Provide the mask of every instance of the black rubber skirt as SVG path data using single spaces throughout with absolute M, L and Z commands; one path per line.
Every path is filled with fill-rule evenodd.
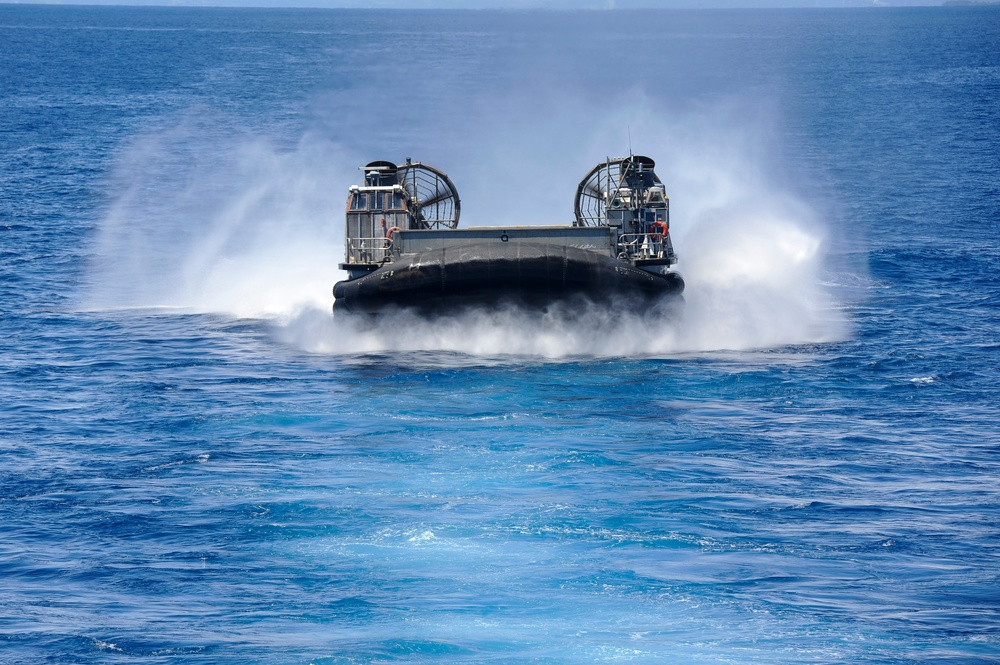
M 411 307 L 424 310 L 438 310 L 480 305 L 493 305 L 507 301 L 528 307 L 544 306 L 557 300 L 581 296 L 596 302 L 626 298 L 641 303 L 652 303 L 669 296 L 679 296 L 684 288 L 684 281 L 675 272 L 662 276 L 638 269 L 627 262 L 594 252 L 558 245 L 511 242 L 506 243 L 488 242 L 407 255 L 362 277 L 338 282 L 334 287 L 335 311 L 376 313 L 390 307 Z

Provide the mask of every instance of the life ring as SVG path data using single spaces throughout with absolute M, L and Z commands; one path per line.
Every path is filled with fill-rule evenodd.
M 393 226 L 386 231 L 386 238 L 391 242 L 393 239 L 393 233 L 397 231 L 402 231 L 402 228 L 397 226 Z
M 650 233 L 655 235 L 666 236 L 668 231 L 668 228 L 666 223 L 662 221 L 657 221 L 650 224 Z M 655 230 L 658 228 L 660 229 L 659 233 Z

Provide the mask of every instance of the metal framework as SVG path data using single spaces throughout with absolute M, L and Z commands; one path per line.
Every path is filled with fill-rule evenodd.
M 577 190 L 574 209 L 576 226 L 599 226 L 607 223 L 607 202 L 615 197 L 622 184 L 621 165 L 627 158 L 609 158 L 603 163 L 597 164 L 583 179 L 579 184 Z
M 409 209 L 413 222 L 412 228 L 422 229 L 439 228 L 457 228 L 460 215 L 461 203 L 455 186 L 445 173 L 429 165 L 418 162 L 412 162 L 408 159 L 405 164 L 398 166 L 396 175 L 397 181 L 407 192 L 409 199 Z
M 575 226 L 596 226 L 609 224 L 608 207 L 635 209 L 649 207 L 650 202 L 647 198 L 647 192 L 657 186 L 662 192 L 662 185 L 653 170 L 655 164 L 652 159 L 643 156 L 631 155 L 627 157 L 607 158 L 605 162 L 597 164 L 581 181 L 578 186 L 574 204 Z

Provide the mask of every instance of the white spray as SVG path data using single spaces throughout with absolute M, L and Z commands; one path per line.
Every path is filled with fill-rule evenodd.
M 337 146 L 313 136 L 305 137 L 293 148 L 281 150 L 268 142 L 226 133 L 216 124 L 189 117 L 171 130 L 139 137 L 125 154 L 111 184 L 117 192 L 97 238 L 89 288 L 83 303 L 90 308 L 167 308 L 188 311 L 225 313 L 240 317 L 278 317 L 305 307 L 328 307 L 332 282 L 339 277 L 335 266 L 342 251 L 343 192 L 356 175 L 354 167 L 344 167 L 354 159 Z
M 847 333 L 846 320 L 823 283 L 826 234 L 818 214 L 777 182 L 767 149 L 766 124 L 746 119 L 739 110 L 721 108 L 673 118 L 653 113 L 637 94 L 629 108 L 594 119 L 592 132 L 566 149 L 569 163 L 550 164 L 553 171 L 575 168 L 580 174 L 565 178 L 566 211 L 555 210 L 548 190 L 536 207 L 526 181 L 506 186 L 481 167 L 466 175 L 449 171 L 463 196 L 463 223 L 490 224 L 491 191 L 519 192 L 521 203 L 533 213 L 520 223 L 566 223 L 576 180 L 605 155 L 621 154 L 623 128 L 630 126 L 638 151 L 653 157 L 671 198 L 672 233 L 687 287 L 683 309 L 665 308 L 649 313 L 611 312 L 594 305 L 570 313 L 557 306 L 546 313 L 479 309 L 430 321 L 405 312 L 385 317 L 376 326 L 330 315 L 330 286 L 345 275 L 335 268 L 342 259 L 343 208 L 347 187 L 358 179 L 357 165 L 386 155 L 357 156 L 316 137 L 305 137 L 293 149 L 280 151 L 265 143 L 235 137 L 208 139 L 204 125 L 188 121 L 171 131 L 138 140 L 122 162 L 114 200 L 99 238 L 88 305 L 95 307 L 165 307 L 274 319 L 280 339 L 314 352 L 363 353 L 402 350 L 447 350 L 479 355 L 517 354 L 546 357 L 640 355 L 770 347 L 842 339 Z M 492 141 L 485 136 L 473 153 L 484 155 L 483 143 L 511 153 L 509 134 Z M 457 154 L 455 164 L 469 163 L 473 154 Z

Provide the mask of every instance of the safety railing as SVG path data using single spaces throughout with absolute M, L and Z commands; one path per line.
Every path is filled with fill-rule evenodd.
M 384 263 L 390 256 L 392 240 L 383 236 L 371 238 L 347 238 L 346 257 L 346 262 L 350 264 L 365 264 Z
M 632 233 L 618 235 L 617 250 L 619 258 L 631 260 L 636 259 L 664 259 L 673 257 L 673 248 L 668 234 L 652 233 Z

